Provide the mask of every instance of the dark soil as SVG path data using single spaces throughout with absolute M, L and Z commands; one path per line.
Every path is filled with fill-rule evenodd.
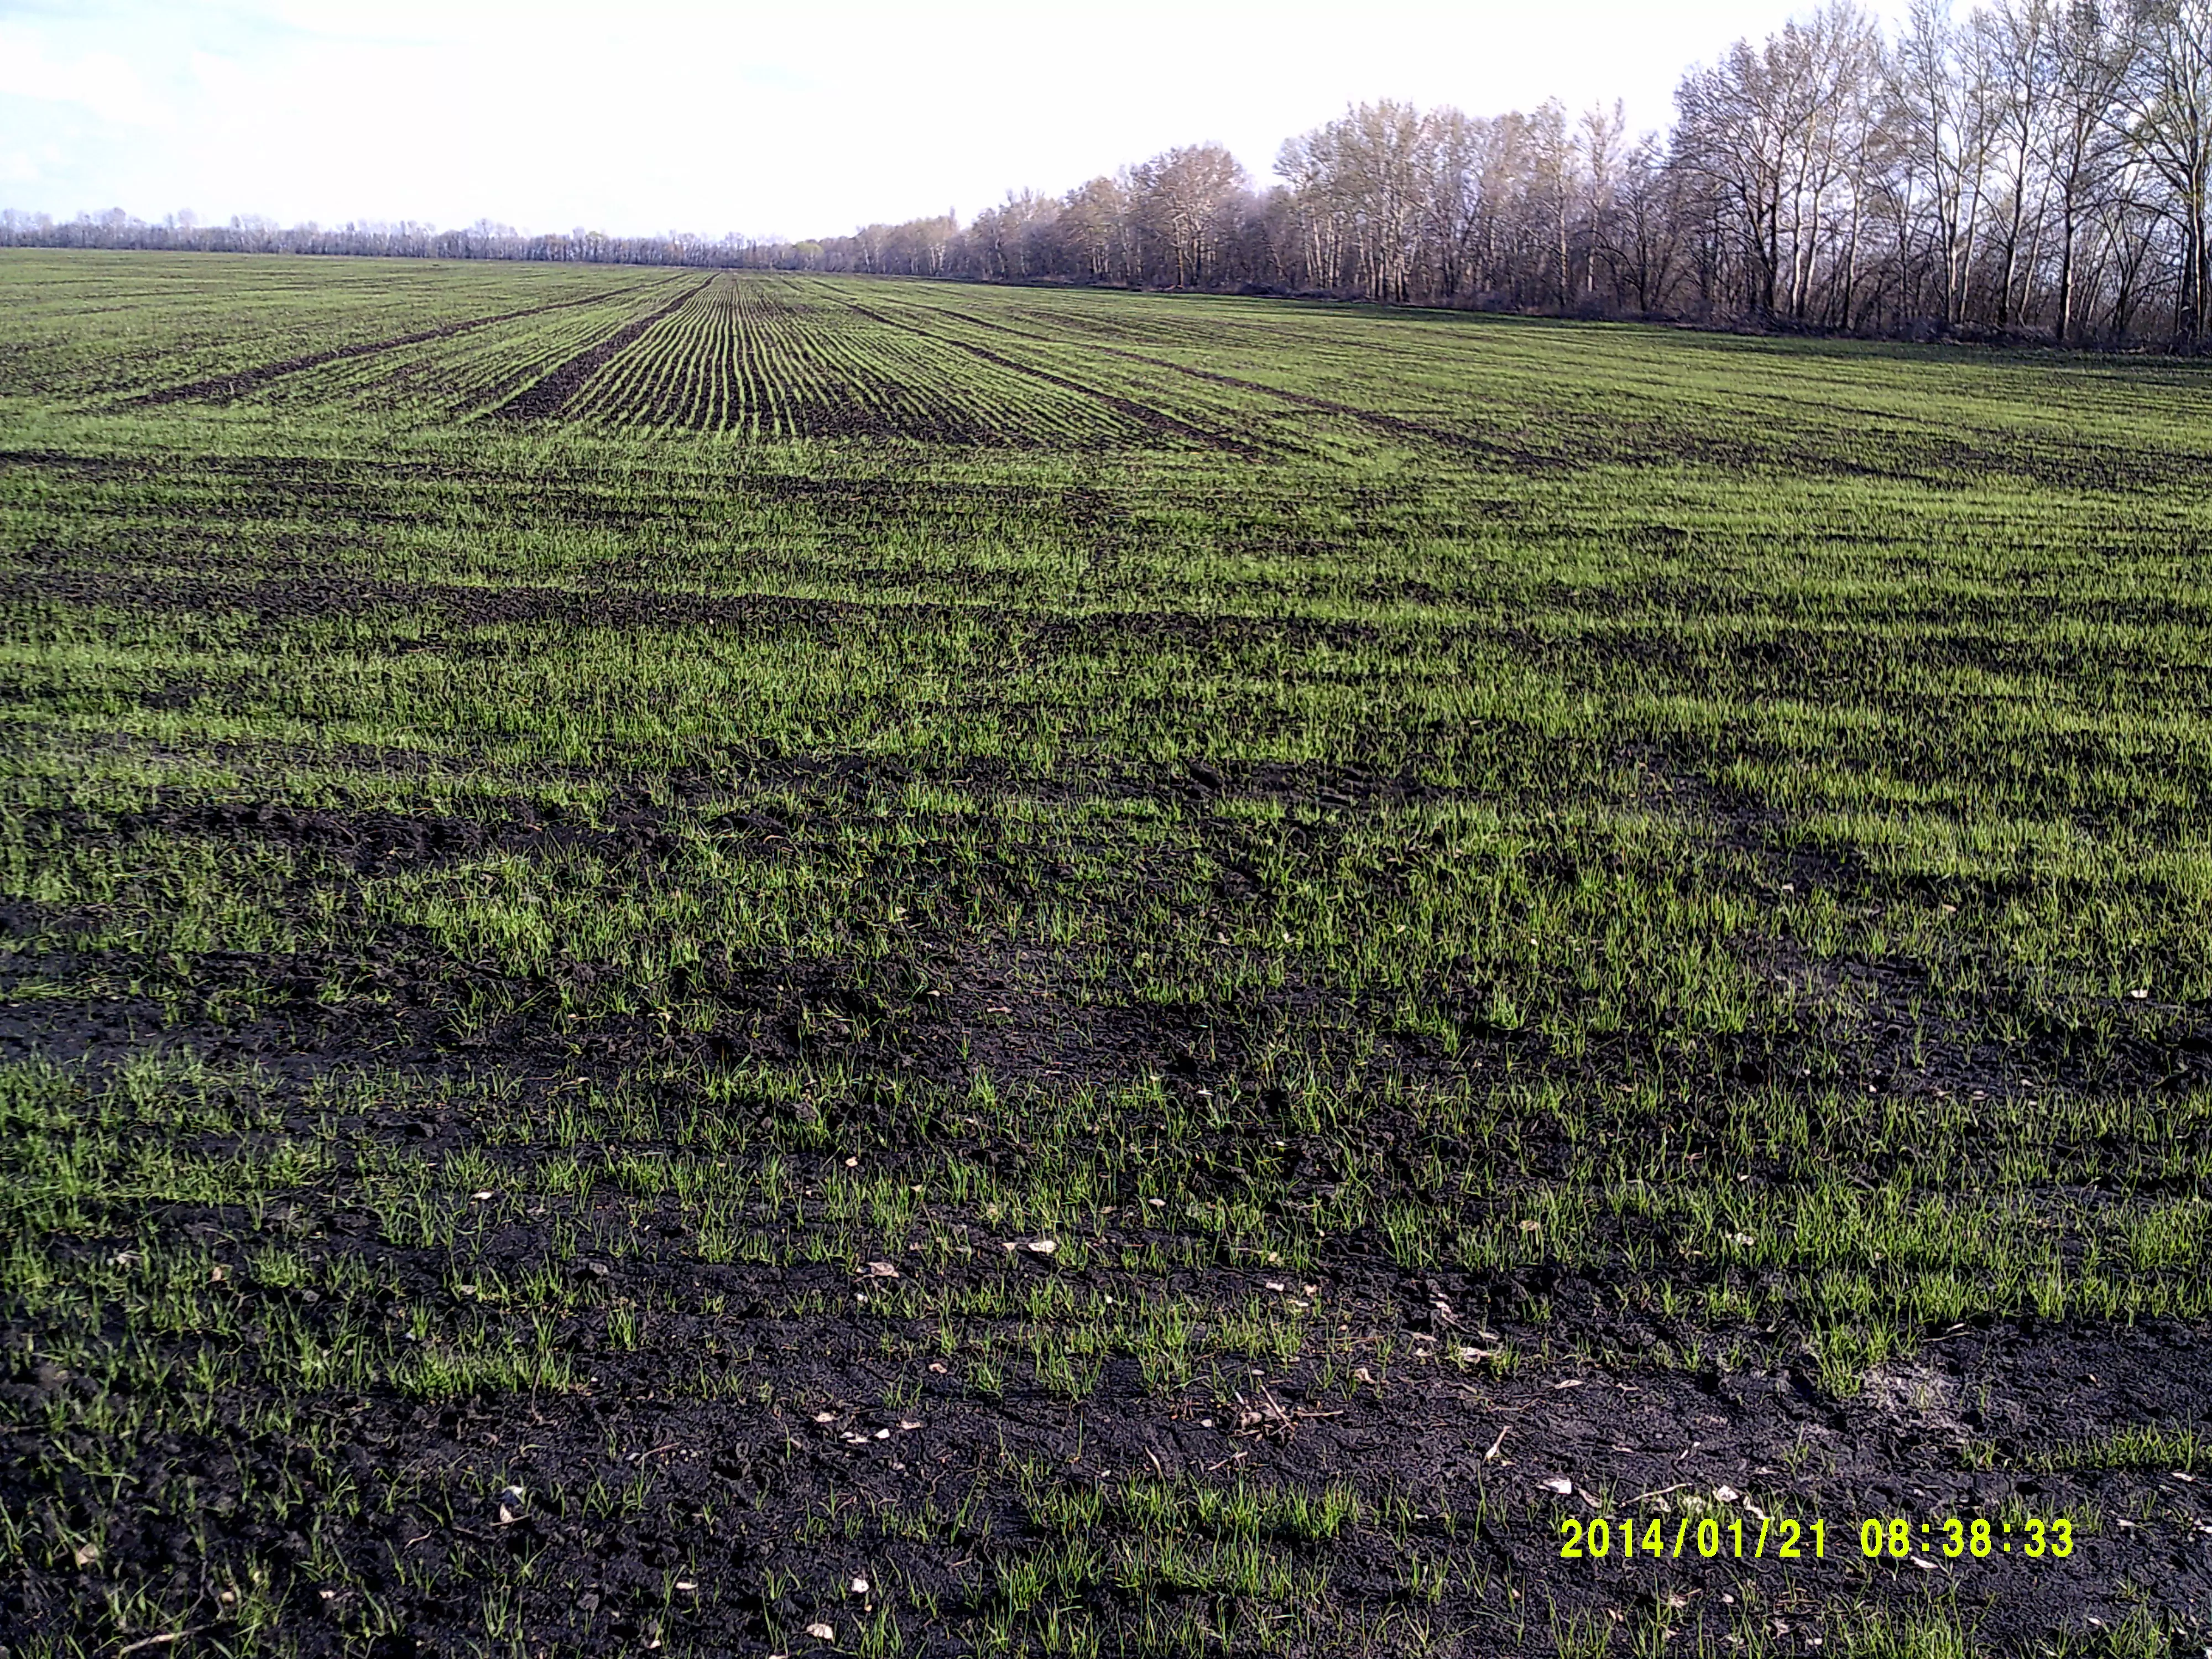
M 1316 1297 L 1347 1331 L 1389 1338 L 1406 1357 L 1507 1343 L 1553 1355 L 1511 1370 L 1376 1362 L 1373 1385 L 1346 1389 L 1304 1359 L 1255 1382 L 1163 1393 L 1113 1358 L 1079 1402 L 1011 1376 L 1002 1400 L 879 1352 L 885 1323 L 854 1304 L 874 1285 L 830 1263 L 703 1264 L 673 1206 L 626 1206 L 605 1192 L 592 1218 L 629 1231 L 634 1254 L 577 1262 L 586 1293 L 560 1331 L 592 1370 L 578 1389 L 420 1405 L 388 1390 L 331 1392 L 312 1407 L 341 1449 L 240 1436 L 255 1401 L 205 1435 L 119 1446 L 72 1430 L 60 1493 L 29 1473 L 52 1468 L 50 1414 L 81 1382 L 37 1360 L 35 1330 L 6 1332 L 12 1425 L 0 1439 L 0 1499 L 18 1513 L 58 1503 L 74 1524 L 101 1523 L 104 1575 L 25 1562 L 0 1590 L 0 1638 L 15 1645 L 96 1623 L 102 1584 L 118 1577 L 211 1596 L 210 1562 L 286 1560 L 303 1651 L 338 1653 L 366 1593 L 398 1624 L 379 1654 L 474 1651 L 482 1608 L 469 1595 L 422 1589 L 423 1575 L 531 1564 L 531 1650 L 622 1651 L 653 1642 L 744 1654 L 818 1618 L 849 1635 L 866 1614 L 823 1586 L 896 1570 L 906 1607 L 933 1594 L 947 1616 L 902 1620 L 910 1653 L 967 1652 L 1000 1594 L 989 1565 L 1052 1543 L 1028 1497 L 1041 1468 L 1059 1490 L 1116 1492 L 1159 1480 L 1408 1495 L 1419 1515 L 1395 1541 L 1368 1533 L 1309 1551 L 1346 1607 L 1405 1607 L 1408 1559 L 1452 1555 L 1468 1576 L 1425 1609 L 1460 1652 L 1542 1647 L 1583 1620 L 1668 1621 L 1717 1643 L 1755 1626 L 1787 1652 L 1838 1607 L 1951 1608 L 1996 1647 L 2028 1650 L 2055 1631 L 2118 1627 L 2139 1602 L 2185 1632 L 2212 1614 L 2212 1481 L 2163 1467 L 2059 1473 L 2045 1462 L 2130 1424 L 2212 1429 L 2212 1347 L 2201 1330 L 1984 1322 L 1933 1333 L 1850 1400 L 1826 1395 L 1805 1361 L 1700 1370 L 1571 1358 L 1577 1342 L 1618 1356 L 1650 1351 L 1662 1334 L 1601 1283 L 1544 1267 L 1497 1278 L 1405 1273 L 1375 1237 L 1345 1237 L 1305 1275 L 1231 1262 L 1170 1276 L 1164 1289 L 1216 1303 Z M 1218 1157 L 1194 1159 L 1193 1189 L 1234 1194 L 1253 1145 L 1279 1136 L 1294 1170 L 1303 1154 L 1278 1094 L 1248 1079 L 1237 1034 L 1150 1013 L 1058 1006 L 1035 965 L 923 949 L 906 963 L 908 996 L 814 967 L 726 974 L 715 982 L 741 1040 L 671 1038 L 642 1018 L 561 1031 L 525 1016 L 492 1031 L 456 1032 L 449 1012 L 489 970 L 433 963 L 402 947 L 374 961 L 203 957 L 198 990 L 256 989 L 264 1003 L 246 1023 L 169 1022 L 150 1001 L 10 1013 L 0 1051 L 112 1064 L 156 1038 L 221 1062 L 252 1058 L 295 1079 L 370 1063 L 419 1080 L 501 1074 L 541 1106 L 585 1077 L 614 1085 L 661 1066 L 840 1054 L 860 1074 L 955 1088 L 980 1063 L 1007 1090 L 1164 1073 L 1172 1091 L 1231 1102 Z M 178 801 L 124 819 L 52 817 L 30 831 L 106 839 L 157 830 L 277 843 L 368 875 L 503 848 L 578 847 L 649 870 L 672 850 L 671 811 L 638 803 L 583 824 L 529 808 L 477 819 Z M 270 1236 L 362 1261 L 400 1287 L 392 1305 L 451 1303 L 449 1254 L 389 1243 L 339 1176 L 252 1218 L 236 1208 L 170 1206 L 147 1219 L 231 1256 Z M 1768 1514 L 1826 1522 L 1826 1560 L 1561 1559 L 1562 1516 L 1648 1515 L 1671 1539 L 1686 1493 L 1755 1527 Z M 246 1496 L 291 1480 L 312 1508 L 335 1480 L 411 1473 L 410 1498 L 336 1543 L 343 1573 Z M 864 1086 L 822 1119 L 822 1164 L 898 1165 L 911 1124 Z M 497 1146 L 489 1124 L 459 1109 L 416 1106 L 349 1121 L 348 1133 L 431 1157 Z M 500 1508 L 501 1491 L 621 1486 L 652 1472 L 653 1503 L 622 1516 Z M 1352 805 L 1388 781 L 1198 769 L 1152 790 L 1311 790 Z M 805 1517 L 844 1504 L 884 1518 L 929 1510 L 967 1517 L 939 1537 L 904 1535 L 885 1521 L 808 1540 Z M 2024 1526 L 1985 1561 L 1944 1557 L 1942 1522 L 2011 1514 Z M 741 1355 L 775 1398 L 703 1401 L 671 1382 Z M 1076 1273 L 1016 1253 L 1020 1274 L 1133 1299 L 1164 1287 L 1103 1265 Z M 1860 1523 L 1901 1516 L 1931 1528 L 1905 1561 L 1863 1559 Z M 544 1226 L 514 1224 L 494 1239 L 489 1258 L 517 1279 L 550 1258 Z M 933 1147 L 1014 1170 L 1026 1150 L 945 1121 Z M 1408 1167 L 1430 1139 L 1419 1118 L 1378 1112 L 1360 1133 Z M 2083 1517 L 2067 1559 L 2027 1559 L 2027 1515 Z M 1001 1280 L 996 1239 L 966 1267 L 903 1269 L 934 1291 Z M 610 1311 L 626 1302 L 656 1310 L 636 1352 L 607 1346 Z M 801 767 L 781 779 L 838 794 L 872 786 L 867 772 Z M 1101 1249 L 1154 1237 L 1131 1194 Z M 323 1000 L 331 975 L 366 972 L 374 1000 Z M 805 827 L 757 813 L 743 833 L 771 848 Z M 187 1487 L 204 1521 L 195 1540 L 161 1505 Z M 19 937 L 64 921 L 19 906 L 0 922 Z M 1081 1594 L 1109 1623 L 1130 1613 L 1102 1586 Z M 291 1293 L 239 1286 L 239 1297 L 299 1313 Z M 761 1586 L 785 1573 L 802 1587 L 772 1607 Z M 159 964 L 113 957 L 109 971 L 158 976 Z M 1320 1164 L 1297 1176 L 1307 1192 L 1332 1178 Z M 129 1231 L 74 1248 L 127 1248 Z
M 2117 1426 L 2152 1407 L 2204 1415 L 2206 1349 L 2194 1333 L 2147 1328 L 2118 1334 L 2008 1328 L 1959 1334 L 1847 1406 L 1825 1401 L 1790 1374 L 1703 1379 L 1567 1369 L 1508 1381 L 1383 1386 L 1348 1403 L 1276 1378 L 1233 1416 L 1199 1398 L 1158 1400 L 1110 1364 L 1098 1395 L 1079 1407 L 1018 1389 L 981 1403 L 936 1376 L 896 1410 L 880 1403 L 896 1375 L 870 1357 L 875 1330 L 858 1317 L 788 1318 L 779 1310 L 812 1291 L 845 1301 L 854 1283 L 829 1268 L 673 1273 L 629 1263 L 593 1284 L 605 1300 L 656 1284 L 679 1299 L 726 1294 L 744 1344 L 768 1357 L 785 1404 L 771 1408 L 672 1398 L 665 1383 L 730 1336 L 730 1321 L 665 1320 L 632 1364 L 600 1360 L 581 1394 L 439 1408 L 337 1396 L 320 1406 L 344 1443 L 339 1467 L 362 1483 L 390 1467 L 434 1472 L 437 1495 L 344 1540 L 346 1564 L 405 1625 L 382 1652 L 469 1651 L 477 1607 L 409 1595 L 394 1565 L 530 1559 L 538 1586 L 530 1634 L 556 1650 L 619 1651 L 657 1633 L 711 1653 L 763 1650 L 762 1577 L 776 1567 L 810 1586 L 786 1624 L 854 1620 L 861 1598 L 833 1599 L 817 1587 L 896 1563 L 908 1595 L 933 1591 L 948 1607 L 988 1606 L 993 1589 L 975 1565 L 982 1522 L 1012 1543 L 1032 1532 L 1011 1470 L 1026 1462 L 1079 1489 L 1179 1477 L 1301 1488 L 1401 1486 L 1432 1506 L 1412 1531 L 1421 1546 L 1452 1545 L 1493 1578 L 1489 1606 L 1446 1606 L 1464 1619 L 1459 1651 L 1545 1647 L 1561 1618 L 1647 1614 L 1656 1598 L 1684 1597 L 1683 1628 L 1719 1642 L 1748 1620 L 1779 1637 L 1845 1601 L 1909 1609 L 1935 1598 L 1956 1608 L 1991 1646 L 2028 1648 L 2057 1628 L 2124 1621 L 2140 1589 L 2160 1611 L 2199 1623 L 2212 1608 L 2203 1488 L 2158 1469 L 2063 1476 L 1961 1472 L 1958 1448 L 1976 1434 Z M 1559 1517 L 1594 1511 L 1593 1492 L 1674 1532 L 1682 1493 L 1788 1491 L 1790 1516 L 1826 1522 L 1827 1560 L 1561 1560 Z M 148 1498 L 191 1482 L 217 1550 L 304 1556 L 299 1535 L 228 1521 L 244 1476 L 264 1486 L 289 1474 L 313 1493 L 333 1472 L 304 1448 L 264 1444 L 243 1461 L 222 1440 L 146 1448 L 124 1471 Z M 2108 1519 L 2063 1561 L 2027 1559 L 2024 1528 L 1985 1561 L 1943 1559 L 1942 1520 L 1998 1514 L 2009 1500 L 2038 1513 L 2100 1511 Z M 793 1522 L 836 1504 L 951 1511 L 971 1503 L 969 1529 L 943 1541 L 789 1541 Z M 567 1520 L 531 1509 L 502 1523 L 503 1487 L 629 1482 L 644 1465 L 657 1473 L 654 1509 L 623 1521 Z M 187 1538 L 108 1504 L 88 1474 L 74 1499 L 112 1518 L 103 1559 L 161 1581 L 188 1554 Z M 94 1619 L 94 1586 L 68 1574 L 31 1572 L 9 1592 L 14 1639 Z M 1325 1288 L 1348 1316 L 1395 1327 L 1437 1306 L 1434 1285 L 1406 1285 L 1351 1261 Z M 1376 1544 L 1330 1553 L 1332 1591 L 1351 1601 L 1389 1605 L 1401 1597 L 1401 1550 Z M 1930 1541 L 1904 1561 L 1860 1556 L 1862 1521 L 1928 1521 Z M 301 1223 L 333 1248 L 359 1247 L 360 1222 L 339 1212 Z M 966 1652 L 970 1641 L 907 1623 L 914 1652 Z M 66 1393 L 70 1377 L 30 1373 L 11 1387 L 33 1402 Z M 438 1264 L 398 1263 L 413 1295 L 442 1294 Z M 230 1218 L 174 1214 L 167 1224 L 227 1235 Z M 670 1575 L 699 1587 L 666 1613 Z M 1720 1506 L 1757 1528 L 1758 1503 Z M 534 1256 L 535 1240 L 516 1240 L 518 1266 Z M 293 1605 L 318 1607 L 307 1582 Z
M 490 412 L 497 417 L 519 420 L 539 420 L 555 417 L 594 374 L 645 334 L 653 325 L 678 311 L 708 284 L 702 281 L 651 313 L 628 324 L 599 342 L 562 362 L 550 373 Z

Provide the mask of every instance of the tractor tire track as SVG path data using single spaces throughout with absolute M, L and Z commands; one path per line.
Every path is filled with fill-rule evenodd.
M 629 324 L 599 343 L 562 362 L 545 376 L 489 411 L 489 417 L 509 420 L 535 420 L 556 417 L 590 378 L 655 325 L 683 307 L 714 282 L 711 276 L 648 314 Z
M 878 312 L 840 295 L 844 304 L 880 325 L 899 330 L 939 344 L 951 346 L 1010 372 L 1044 382 L 1105 404 L 1152 432 L 1170 433 L 1250 459 L 1262 459 L 1267 453 L 1263 447 L 1213 432 L 1145 404 L 1013 359 L 976 343 L 933 331 Z
M 1407 418 L 1172 362 L 1121 347 L 1087 340 L 1086 349 L 1235 390 L 1264 395 L 1291 404 L 1341 417 L 1397 437 L 1432 443 L 1461 453 L 1506 462 L 1518 469 L 1557 465 L 1556 460 L 1486 441 L 1468 434 Z M 1043 343 L 1063 343 L 1054 339 L 946 307 L 921 304 L 919 307 L 983 329 Z

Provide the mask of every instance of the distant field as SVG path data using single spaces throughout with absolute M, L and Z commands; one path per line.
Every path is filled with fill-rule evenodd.
M 0 253 L 0 1640 L 6 1654 L 1224 1654 L 2197 1655 L 2212 1626 L 2212 368 L 2167 361 L 1886 348 L 1240 300 L 628 269 Z

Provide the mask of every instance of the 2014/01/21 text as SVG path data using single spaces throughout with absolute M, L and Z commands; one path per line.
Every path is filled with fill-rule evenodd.
M 1661 1518 L 1649 1520 L 1562 1517 L 1562 1559 L 1603 1559 L 1612 1556 L 1680 1559 L 1686 1554 L 1708 1559 L 1826 1559 L 1827 1521 L 1761 1516 L 1753 1529 L 1740 1516 L 1725 1521 L 1711 1515 L 1695 1521 L 1681 1516 L 1669 1533 Z M 2020 1522 L 1956 1517 L 1915 1523 L 1903 1517 L 1868 1517 L 1857 1524 L 1863 1557 L 1905 1559 L 1917 1552 L 1937 1551 L 1949 1559 L 2065 1559 L 2074 1548 L 2070 1519 L 2032 1517 Z

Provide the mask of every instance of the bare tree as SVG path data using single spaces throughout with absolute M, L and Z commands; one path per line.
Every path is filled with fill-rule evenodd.
M 2128 139 L 2165 185 L 2165 211 L 2181 235 L 2174 324 L 2180 338 L 2192 343 L 2205 338 L 2212 284 L 2212 247 L 2208 247 L 2207 204 L 2208 174 L 2212 174 L 2212 0 L 2138 0 L 2132 20 L 2134 38 L 2130 70 L 2123 84 L 2122 120 Z
M 1481 161 L 1486 124 L 1472 119 L 1455 108 L 1446 107 L 1431 112 L 1424 122 L 1419 161 L 1422 174 L 1422 237 L 1431 258 L 1430 298 L 1449 302 L 1459 297 L 1468 279 L 1470 260 L 1483 216 L 1484 200 Z
M 2036 246 L 2047 210 L 2050 178 L 2039 165 L 2048 149 L 2047 130 L 2057 107 L 2056 88 L 2049 71 L 2057 21 L 2051 0 L 1998 0 L 1974 15 L 1972 25 L 1984 40 L 1983 56 L 1994 70 L 1991 163 L 1997 217 L 1994 234 L 1997 260 L 1995 322 L 2002 330 L 2028 307 L 2026 286 L 2034 277 Z
M 1072 252 L 1083 274 L 1093 282 L 1105 282 L 1128 276 L 1126 230 L 1130 213 L 1129 194 L 1122 184 L 1114 178 L 1100 175 L 1066 194 L 1059 221 L 1065 246 Z
M 1208 274 L 1209 256 L 1222 233 L 1224 215 L 1246 187 L 1244 172 L 1228 150 L 1215 143 L 1176 148 L 1156 156 L 1133 170 L 1132 178 L 1143 219 L 1169 246 L 1178 288 L 1200 285 Z
M 1955 325 L 1964 317 L 1991 140 L 1993 88 L 1979 32 L 1956 28 L 1942 0 L 1916 0 L 1893 58 L 1889 92 L 1903 170 L 1898 191 L 1908 216 L 1903 234 L 1910 239 L 1913 218 L 1924 224 L 1928 263 L 1937 282 L 1936 312 L 1945 327 Z M 1910 260 L 1910 246 L 1899 251 Z
M 1692 70 L 1676 92 L 1675 166 L 1699 176 L 1709 188 L 1711 204 L 1735 222 L 1750 260 L 1747 298 L 1755 314 L 1770 318 L 1774 313 L 1781 268 L 1781 235 L 1790 133 L 1802 121 L 1796 104 L 1800 91 L 1788 69 L 1788 41 L 1770 40 L 1762 52 L 1739 40 L 1713 67 Z
M 1592 241 L 1611 271 L 1618 299 L 1640 314 L 1658 311 L 1671 288 L 1677 266 L 1683 209 L 1676 179 L 1655 138 L 1647 137 L 1627 153 Z
M 1586 296 L 1595 293 L 1600 228 L 1611 210 L 1620 168 L 1626 125 L 1624 103 L 1617 99 L 1609 110 L 1595 105 L 1579 118 L 1577 136 L 1581 153 L 1582 210 L 1585 227 L 1583 291 Z

